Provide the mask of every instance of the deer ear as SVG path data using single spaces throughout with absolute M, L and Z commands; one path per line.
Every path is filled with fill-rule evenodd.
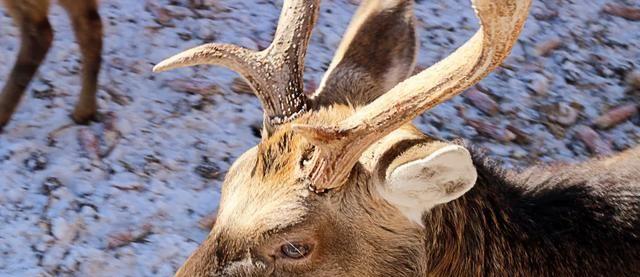
M 363 0 L 348 28 L 340 45 L 318 89 L 313 96 L 314 104 L 319 107 L 335 104 L 341 104 L 364 105 L 374 100 L 408 77 L 413 71 L 417 49 L 415 29 L 415 19 L 413 11 L 413 0 Z
M 477 178 L 477 173 L 468 150 L 458 145 L 447 145 L 434 151 L 425 151 L 427 155 L 388 169 L 385 182 L 380 187 L 380 193 L 387 201 L 395 206 L 400 210 L 411 220 L 422 225 L 421 214 L 437 205 L 457 199 L 473 187 Z

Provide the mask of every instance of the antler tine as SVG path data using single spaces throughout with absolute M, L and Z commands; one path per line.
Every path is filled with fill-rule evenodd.
M 262 103 L 265 114 L 265 130 L 269 135 L 277 125 L 290 121 L 308 109 L 308 100 L 303 91 L 304 58 L 313 27 L 316 21 L 319 9 L 319 0 L 285 0 L 280 17 L 273 42 L 267 49 L 258 52 L 233 45 L 212 43 L 190 49 L 163 61 L 154 67 L 154 72 L 158 72 L 182 67 L 206 64 L 224 66 L 238 72 L 247 80 Z
M 346 181 L 353 166 L 368 147 L 376 141 L 403 125 L 410 122 L 413 118 L 460 93 L 481 80 L 500 64 L 507 57 L 516 41 L 528 14 L 531 0 L 471 0 L 481 23 L 481 28 L 471 39 L 449 56 L 438 63 L 401 83 L 336 126 L 322 127 L 303 125 L 295 125 L 294 130 L 306 137 L 317 149 L 312 162 L 313 166 L 309 174 L 310 180 L 317 190 L 321 191 L 341 186 Z
M 153 67 L 153 72 L 161 72 L 179 68 L 205 64 L 212 65 L 221 65 L 229 68 L 243 75 L 255 75 L 255 70 L 250 67 L 251 63 L 258 63 L 258 58 L 255 52 L 235 45 L 211 43 L 196 47 L 173 56 L 164 60 Z

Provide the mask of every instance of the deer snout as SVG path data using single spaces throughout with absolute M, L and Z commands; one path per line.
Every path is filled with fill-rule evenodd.
M 274 258 L 266 252 L 260 251 L 256 248 L 231 239 L 227 239 L 214 235 L 210 235 L 187 260 L 174 276 L 179 277 L 193 277 L 216 276 L 222 277 L 247 276 L 269 276 L 274 270 Z

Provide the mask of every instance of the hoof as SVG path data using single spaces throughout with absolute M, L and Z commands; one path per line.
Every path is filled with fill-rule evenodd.
M 0 132 L 1 134 L 5 126 L 7 126 L 9 122 L 8 121 L 10 120 L 0 120 Z
M 74 111 L 74 113 L 70 115 L 71 119 L 77 124 L 84 125 L 88 125 L 92 122 L 97 122 L 99 121 L 99 117 L 98 113 L 83 114 L 75 113 Z

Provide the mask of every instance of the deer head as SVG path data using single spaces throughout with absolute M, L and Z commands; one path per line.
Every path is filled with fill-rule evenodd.
M 251 85 L 264 107 L 264 131 L 260 144 L 243 154 L 229 170 L 224 183 L 217 222 L 208 237 L 178 272 L 177 276 L 414 276 L 427 273 L 424 261 L 428 250 L 422 234 L 422 214 L 434 206 L 454 200 L 473 187 L 477 174 L 468 151 L 463 147 L 433 139 L 419 132 L 410 122 L 414 117 L 460 93 L 483 78 L 502 62 L 514 44 L 527 16 L 530 0 L 472 0 L 481 24 L 480 29 L 471 39 L 445 59 L 407 80 L 415 62 L 416 42 L 412 0 L 363 0 L 319 89 L 309 97 L 303 93 L 303 62 L 310 35 L 318 13 L 319 0 L 285 0 L 273 43 L 266 49 L 258 52 L 226 44 L 207 44 L 174 56 L 156 66 L 156 71 L 201 64 L 210 64 L 226 66 L 240 73 Z

